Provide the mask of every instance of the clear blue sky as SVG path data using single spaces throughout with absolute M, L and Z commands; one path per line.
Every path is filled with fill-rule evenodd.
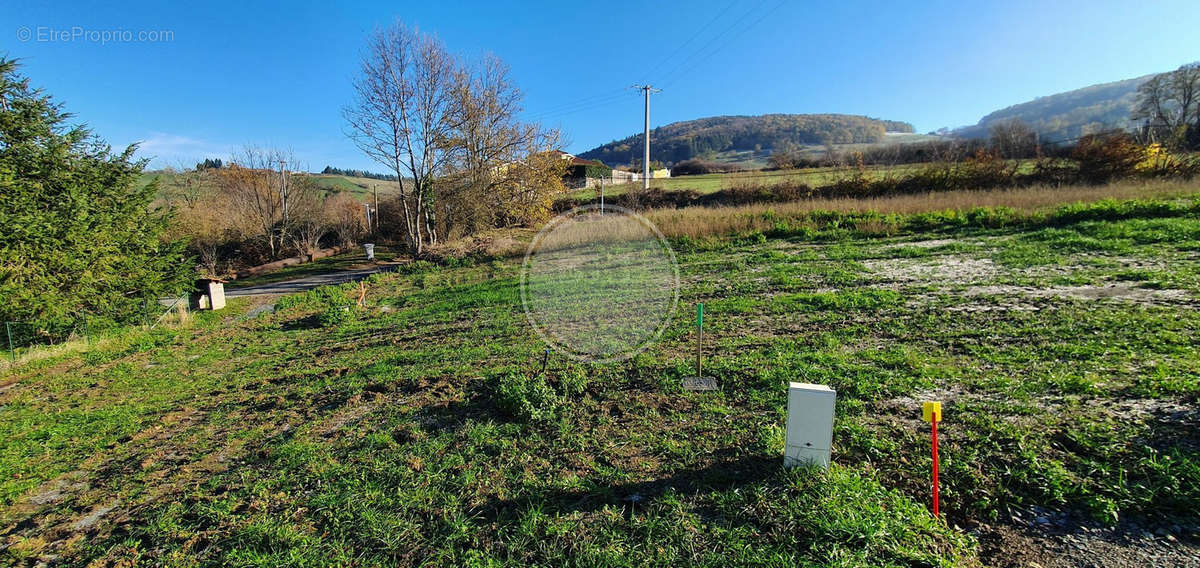
M 971 124 L 990 111 L 1042 95 L 1167 70 L 1200 58 L 1200 5 L 1193 1 L 923 2 L 815 2 L 792 0 L 703 0 L 655 4 L 635 1 L 518 3 L 492 0 L 479 2 L 259 3 L 128 2 L 106 6 L 69 0 L 4 7 L 0 31 L 0 54 L 24 59 L 23 71 L 114 146 L 143 140 L 142 155 L 156 157 L 153 167 L 226 155 L 246 143 L 290 148 L 312 170 L 328 165 L 382 171 L 345 138 L 339 109 L 351 99 L 350 82 L 368 33 L 399 18 L 439 35 L 452 50 L 469 56 L 491 51 L 509 63 L 526 97 L 526 115 L 563 127 L 576 153 L 641 130 L 641 99 L 626 86 L 646 82 L 665 88 L 652 98 L 652 125 L 715 115 L 778 113 L 853 113 L 912 122 L 919 131 Z M 100 43 L 96 34 L 106 30 L 172 32 L 170 41 Z M 48 37 L 51 33 L 73 34 L 77 28 L 88 36 L 70 39 Z

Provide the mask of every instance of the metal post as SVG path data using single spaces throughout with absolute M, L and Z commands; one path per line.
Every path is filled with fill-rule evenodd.
M 14 364 L 16 360 L 15 356 L 15 352 L 12 339 L 11 326 L 11 322 L 5 322 L 11 360 Z

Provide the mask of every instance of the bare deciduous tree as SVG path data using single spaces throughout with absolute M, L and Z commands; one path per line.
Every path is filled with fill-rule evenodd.
M 298 253 L 305 255 L 311 255 L 319 249 L 321 239 L 329 229 L 329 222 L 324 210 L 324 203 L 319 197 L 319 192 L 312 179 L 307 176 L 291 176 L 287 183 L 289 217 L 287 221 L 285 234 Z
M 459 82 L 458 64 L 437 38 L 398 22 L 392 26 L 375 31 L 362 60 L 359 76 L 354 80 L 355 100 L 342 111 L 349 126 L 349 135 L 363 152 L 395 173 L 399 181 L 399 196 L 408 246 L 414 254 L 421 255 L 426 245 L 438 242 L 431 204 L 436 175 L 446 167 L 453 151 L 449 143 L 455 127 L 458 99 L 455 92 Z
M 1006 120 L 998 121 L 990 127 L 990 140 L 991 144 L 1000 157 L 1008 159 L 1031 157 L 1035 152 L 1038 141 L 1036 132 L 1019 118 L 1013 118 Z
M 185 207 L 192 207 L 203 197 L 208 184 L 209 176 L 203 171 L 189 167 L 184 160 L 179 160 L 176 168 L 167 168 L 167 172 L 174 174 L 166 177 L 162 187 L 162 193 L 166 200 L 174 205 L 181 205 Z
M 330 227 L 335 233 L 341 244 L 345 246 L 352 246 L 365 231 L 366 222 L 364 204 L 356 200 L 347 194 L 339 193 L 326 199 L 324 205 L 324 214 Z
M 284 172 L 280 163 L 296 163 L 290 152 L 276 149 L 262 149 L 248 145 L 232 161 L 229 167 L 216 171 L 218 189 L 234 207 L 234 211 L 242 218 L 242 224 L 261 238 L 267 246 L 271 259 L 278 258 L 289 239 L 288 232 L 291 228 L 292 213 L 316 199 L 317 190 L 307 178 L 299 179 Z
M 1145 121 L 1146 132 L 1153 140 L 1166 142 L 1173 145 L 1180 145 L 1187 140 L 1189 130 L 1200 133 L 1200 63 L 1185 65 L 1174 71 L 1154 76 L 1138 87 L 1138 100 L 1131 115 L 1132 119 Z

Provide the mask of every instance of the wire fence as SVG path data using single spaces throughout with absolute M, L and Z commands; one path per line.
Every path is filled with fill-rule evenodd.
M 87 347 L 103 339 L 128 329 L 128 325 L 121 325 L 107 318 L 98 317 L 91 314 L 83 313 L 57 325 L 49 326 L 43 322 L 17 321 L 4 321 L 1 340 L 6 351 L 5 355 L 8 363 L 13 364 L 30 353 L 39 349 L 81 342 Z M 142 329 L 152 329 L 169 321 L 173 314 L 185 320 L 190 313 L 187 296 L 158 302 L 144 301 L 140 321 L 135 324 Z M 160 313 L 156 305 L 166 308 Z

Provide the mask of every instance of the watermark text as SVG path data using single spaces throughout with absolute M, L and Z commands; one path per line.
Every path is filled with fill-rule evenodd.
M 80 26 L 63 27 L 43 26 L 22 26 L 17 28 L 17 39 L 22 42 L 59 43 L 95 43 L 103 45 L 125 43 L 159 43 L 172 42 L 174 38 L 174 31 L 169 29 L 155 30 L 117 28 L 113 29 L 99 29 Z

